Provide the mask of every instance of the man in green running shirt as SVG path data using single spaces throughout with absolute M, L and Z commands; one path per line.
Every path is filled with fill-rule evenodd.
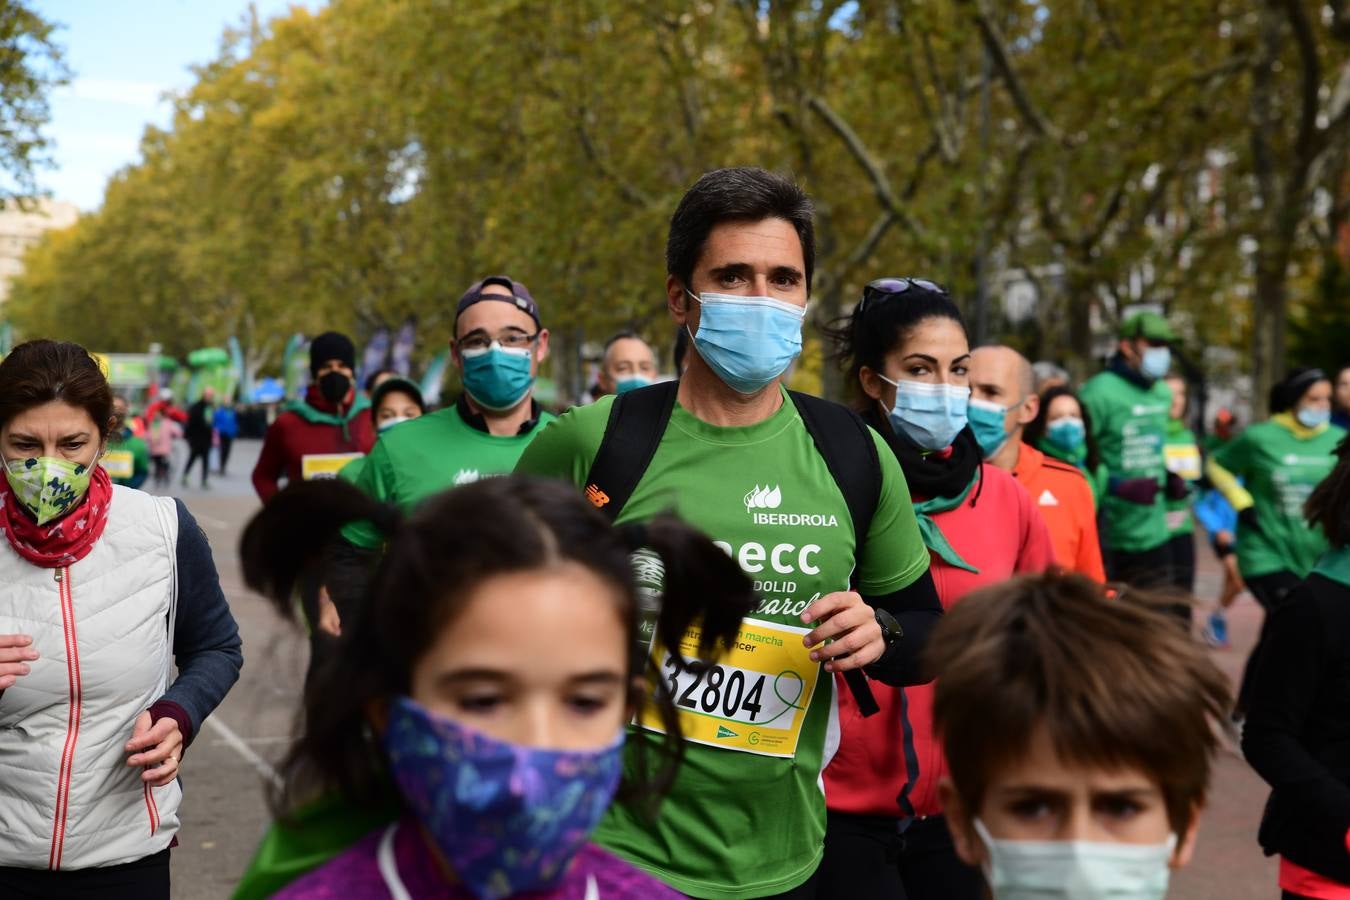
M 539 367 L 548 356 L 549 331 L 542 327 L 538 307 L 526 286 L 504 275 L 488 277 L 472 285 L 458 301 L 452 352 L 465 389 L 453 405 L 402 424 L 382 434 L 364 461 L 354 484 L 373 497 L 409 510 L 431 494 L 485 477 L 509 473 L 527 444 L 553 419 L 532 397 Z M 345 528 L 329 562 L 327 583 L 340 617 L 346 618 L 362 593 L 373 561 L 384 539 L 373 524 L 361 521 Z
M 686 193 L 672 219 L 668 236 L 666 295 L 670 316 L 693 337 L 688 369 L 676 387 L 657 385 L 624 394 L 620 403 L 674 389 L 673 406 L 649 463 L 616 517 L 618 522 L 643 521 L 669 509 L 710 535 L 755 579 L 763 601 L 743 624 L 739 639 L 704 677 L 678 668 L 662 647 L 652 646 L 653 659 L 679 702 L 686 752 L 676 780 L 654 822 L 634 806 L 616 805 L 595 836 L 599 843 L 686 894 L 700 898 L 817 897 L 814 876 L 823 854 L 826 815 L 821 776 L 839 740 L 835 677 L 858 670 L 892 686 L 919 683 L 918 652 L 941 612 L 909 493 L 895 456 L 865 425 L 855 432 L 862 452 L 852 466 L 879 468 L 877 504 L 865 534 L 855 534 L 848 505 L 800 413 L 812 405 L 781 388 L 781 375 L 798 355 L 814 260 L 811 200 L 791 181 L 758 168 L 734 168 L 707 173 Z M 571 480 L 602 510 L 612 498 L 588 478 L 617 398 L 608 397 L 560 416 L 523 454 L 516 471 Z M 627 746 L 655 745 L 661 722 L 639 713 Z M 640 442 L 646 435 L 626 432 L 617 437 Z
M 1163 317 L 1150 311 L 1131 316 L 1122 324 L 1118 349 L 1105 370 L 1086 382 L 1079 398 L 1088 411 L 1099 456 L 1108 473 L 1108 487 L 1102 503 L 1105 516 L 1104 546 L 1107 550 L 1106 568 L 1111 579 L 1141 586 L 1165 584 L 1171 565 L 1165 500 L 1184 498 L 1189 490 L 1183 479 L 1166 469 L 1164 451 L 1172 394 L 1165 380 L 1172 363 L 1170 347 L 1177 337 Z

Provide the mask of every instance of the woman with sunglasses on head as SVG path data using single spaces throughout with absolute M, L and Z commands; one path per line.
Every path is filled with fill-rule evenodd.
M 870 283 L 853 313 L 831 327 L 838 358 L 856 392 L 859 412 L 884 438 L 901 463 L 930 556 L 932 576 L 945 609 L 978 587 L 999 582 L 1017 573 L 1042 571 L 1054 562 L 1051 535 L 1030 497 L 1009 472 L 982 463 L 980 448 L 967 423 L 969 341 L 961 313 L 943 287 L 921 279 L 885 278 Z M 958 860 L 938 800 L 938 783 L 945 769 L 940 745 L 931 729 L 932 684 L 901 689 L 872 686 L 882 711 L 864 719 L 847 691 L 840 691 L 841 744 L 825 775 L 828 821 L 821 896 L 923 900 L 975 900 L 984 894 L 980 874 Z
M 240 544 L 245 578 L 288 618 L 296 616 L 290 596 L 298 574 L 346 522 L 365 518 L 386 536 L 388 549 L 364 600 L 345 623 L 335 658 L 317 670 L 306 692 L 303 728 L 283 766 L 282 810 L 302 812 L 317 796 L 344 803 L 343 823 L 389 816 L 350 848 L 287 885 L 305 865 L 320 863 L 320 852 L 275 870 L 267 883 L 251 876 L 245 895 L 314 900 L 329 898 L 567 898 L 678 897 L 661 883 L 588 841 L 618 791 L 652 800 L 671 784 L 683 741 L 666 677 L 649 670 L 644 625 L 667 647 L 678 648 L 693 623 L 697 637 L 683 641 L 691 655 L 711 662 L 737 634 L 743 615 L 758 604 L 758 595 L 735 561 L 704 536 L 670 517 L 616 527 L 575 490 L 559 482 L 504 475 L 431 497 L 406 519 L 343 482 L 303 484 L 282 491 L 249 525 Z M 655 757 L 644 758 L 639 746 L 623 765 L 624 730 L 639 708 L 666 732 Z M 638 577 L 663 569 L 660 612 L 640 613 Z M 643 700 L 646 674 L 656 694 Z

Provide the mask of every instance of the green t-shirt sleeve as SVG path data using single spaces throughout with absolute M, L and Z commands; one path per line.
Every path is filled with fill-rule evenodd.
M 370 453 L 364 459 L 350 463 L 339 473 L 340 477 L 353 465 L 360 464 L 354 484 L 374 499 L 381 501 L 395 501 L 393 468 L 390 462 L 386 443 L 378 440 Z M 366 520 L 350 523 L 342 529 L 342 537 L 353 545 L 368 550 L 377 550 L 384 544 L 384 536 L 373 524 Z
M 1244 433 L 1217 451 L 1214 455 L 1214 461 L 1224 469 L 1238 477 L 1249 477 L 1251 462 L 1249 431 Z
M 881 465 L 882 480 L 880 497 L 868 533 L 859 567 L 859 585 L 861 593 L 871 596 L 890 594 L 914 583 L 929 566 L 930 555 L 921 537 L 907 484 L 895 455 L 880 436 L 872 432 Z
M 366 460 L 364 456 L 353 460 L 345 465 L 337 474 L 338 479 L 353 485 L 357 485 Z
M 524 450 L 513 471 L 517 474 L 558 479 L 582 487 L 599 448 L 608 419 L 612 398 L 605 398 L 590 406 L 573 408 L 545 426 Z

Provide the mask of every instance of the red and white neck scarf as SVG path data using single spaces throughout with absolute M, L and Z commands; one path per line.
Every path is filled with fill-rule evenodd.
M 87 494 L 81 502 L 59 519 L 40 526 L 17 500 L 7 481 L 0 475 L 0 530 L 17 553 L 30 563 L 43 568 L 58 568 L 70 565 L 86 557 L 105 529 L 112 496 L 112 482 L 104 467 L 95 464 Z

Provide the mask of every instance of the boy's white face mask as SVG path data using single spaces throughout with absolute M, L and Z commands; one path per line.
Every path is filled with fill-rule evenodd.
M 1142 900 L 1161 900 L 1165 897 L 1170 875 L 1169 865 L 1179 841 L 1174 833 L 1163 844 L 1145 845 L 1108 842 L 995 840 L 981 821 L 976 819 L 973 826 L 988 850 L 983 869 L 995 900 Z

